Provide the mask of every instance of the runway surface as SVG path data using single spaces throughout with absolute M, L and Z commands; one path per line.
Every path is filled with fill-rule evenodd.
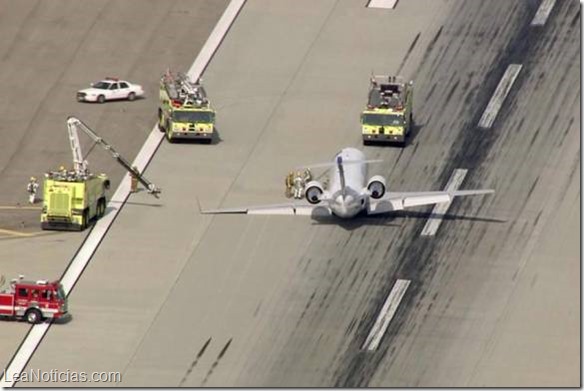
M 24 273 L 29 278 L 58 279 L 85 238 L 86 233 L 40 232 L 40 202 L 30 208 L 27 204 L 26 185 L 30 176 L 42 177 L 43 173 L 62 164 L 71 165 L 72 159 L 67 137 L 66 120 L 69 115 L 75 115 L 85 121 L 129 160 L 133 160 L 155 121 L 158 101 L 158 78 L 167 67 L 183 70 L 190 65 L 194 53 L 200 49 L 227 3 L 219 1 L 198 1 L 194 3 L 179 1 L 160 2 L 114 1 L 96 1 L 86 4 L 69 1 L 44 2 L 40 1 L 0 2 L 0 80 L 0 113 L 4 119 L 0 125 L 0 271 L 8 280 Z M 74 92 L 105 76 L 117 76 L 142 84 L 146 91 L 146 99 L 129 102 L 110 102 L 103 105 L 76 103 Z M 91 144 L 84 134 L 79 136 L 93 171 L 108 172 L 115 190 L 124 172 L 106 152 L 97 147 L 91 150 Z M 21 322 L 2 322 L 0 337 L 0 362 L 5 367 L 30 327 Z
M 557 1 L 544 26 L 530 26 L 540 1 L 399 1 L 394 9 L 366 9 L 366 2 L 329 0 L 316 2 L 248 1 L 204 74 L 206 87 L 218 110 L 220 141 L 216 146 L 162 143 L 146 174 L 165 191 L 158 202 L 143 192 L 132 195 L 70 297 L 71 323 L 52 326 L 27 368 L 91 371 L 122 371 L 122 386 L 576 386 L 580 385 L 580 269 L 579 258 L 580 217 L 580 77 L 579 4 Z M 496 195 L 454 201 L 435 236 L 420 236 L 431 208 L 380 218 L 317 222 L 306 218 L 254 216 L 201 216 L 197 199 L 207 208 L 281 202 L 286 171 L 301 164 L 326 162 L 342 147 L 360 145 L 359 114 L 365 101 L 369 73 L 398 73 L 415 80 L 415 133 L 406 148 L 366 147 L 368 158 L 383 158 L 385 163 L 371 167 L 372 174 L 385 174 L 392 190 L 433 190 L 443 188 L 455 169 L 467 169 L 461 189 L 495 188 Z M 411 282 L 376 352 L 361 349 L 389 293 L 398 278 Z M 523 65 L 490 129 L 478 128 L 478 123 L 508 65 Z

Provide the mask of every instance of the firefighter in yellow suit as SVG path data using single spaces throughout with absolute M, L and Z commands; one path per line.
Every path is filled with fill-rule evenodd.
M 285 193 L 286 198 L 291 198 L 292 196 L 292 191 L 294 176 L 294 172 L 292 171 L 290 172 L 289 172 L 285 179 L 285 184 L 286 188 Z
M 137 192 L 138 184 L 138 178 L 135 174 L 131 172 L 130 174 L 131 180 L 131 187 L 130 192 L 133 193 Z M 135 172 L 139 172 L 136 166 L 134 166 L 132 167 Z

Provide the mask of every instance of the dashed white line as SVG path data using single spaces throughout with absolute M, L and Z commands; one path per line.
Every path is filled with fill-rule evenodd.
M 498 85 L 485 110 L 480 119 L 478 126 L 482 128 L 490 128 L 492 125 L 502 105 L 512 86 L 522 67 L 522 64 L 510 64 Z
M 366 6 L 368 8 L 376 8 L 393 9 L 397 3 L 398 0 L 369 0 L 369 1 Z
M 406 291 L 410 284 L 411 280 L 398 279 L 394 285 L 383 306 L 362 347 L 363 350 L 374 351 L 377 349 L 391 321 L 394 316 L 401 301 Z
M 130 188 L 130 177 L 127 173 L 108 204 L 109 212 L 104 217 L 98 220 L 68 267 L 61 280 L 65 293 L 69 294 L 124 204 L 129 194 Z M 244 4 L 246 0 L 232 0 L 226 9 L 188 72 L 192 79 L 198 79 L 210 60 Z M 8 388 L 14 385 L 48 330 L 51 323 L 42 323 L 32 327 L 20 346 L 0 379 L 0 388 Z M 137 167 L 139 171 L 143 172 L 164 136 L 155 125 L 132 165 Z
M 555 4 L 556 0 L 542 0 L 538 9 L 531 23 L 531 26 L 542 26 L 546 24 L 547 19 L 550 14 L 552 9 Z
M 452 201 L 443 203 L 436 204 L 432 211 L 432 216 L 428 220 L 422 231 L 421 236 L 434 236 L 442 222 L 443 218 L 450 206 Z M 445 191 L 455 191 L 459 189 L 467 173 L 467 169 L 455 169 L 446 186 Z

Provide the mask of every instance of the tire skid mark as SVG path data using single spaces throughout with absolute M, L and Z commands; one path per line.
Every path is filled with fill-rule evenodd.
M 438 241 L 429 242 L 419 237 L 410 237 L 401 242 L 397 252 L 398 269 L 386 271 L 387 281 L 392 281 L 396 278 L 412 279 L 408 295 L 404 298 L 399 312 L 392 321 L 386 333 L 385 340 L 376 353 L 368 354 L 359 351 L 359 347 L 375 318 L 376 312 L 372 310 L 361 320 L 346 352 L 344 362 L 335 373 L 336 380 L 334 385 L 338 387 L 357 387 L 368 386 L 382 360 L 388 360 L 390 365 L 403 346 L 393 346 L 392 339 L 404 326 L 412 313 L 411 308 L 420 306 L 427 293 L 422 282 L 427 281 L 436 273 L 437 261 L 432 257 Z M 527 57 L 537 37 L 530 37 L 526 28 L 531 20 L 526 15 L 530 13 L 533 6 L 522 4 L 523 8 L 516 13 L 510 12 L 510 17 L 524 22 L 512 34 L 509 43 L 504 46 L 503 54 L 498 56 L 493 60 L 494 68 L 486 74 L 485 79 L 469 106 L 467 119 L 463 124 L 463 130 L 457 137 L 449 154 L 448 163 L 437 180 L 440 184 L 445 183 L 454 168 L 465 167 L 470 171 L 481 166 L 498 136 L 497 132 L 480 138 L 476 137 L 475 127 L 495 87 L 508 64 L 515 60 Z M 443 25 L 427 48 L 420 68 L 423 67 L 443 31 Z M 368 307 L 374 309 L 380 308 L 387 292 L 382 289 L 375 294 L 375 298 Z M 484 237 L 487 228 L 478 226 L 474 231 L 473 235 Z M 493 128 L 508 117 L 502 110 Z M 413 231 L 420 231 L 425 221 L 415 221 Z M 521 85 L 517 79 L 515 89 Z
M 231 343 L 233 338 L 230 338 L 220 352 L 218 356 L 211 366 L 201 384 L 201 386 L 205 386 L 205 385 L 214 371 L 218 365 L 220 360 L 224 356 L 228 349 Z
M 195 358 L 187 370 L 185 374 L 181 380 L 178 386 L 178 387 L 182 387 L 184 383 L 185 382 L 192 371 L 197 364 L 199 360 L 202 356 L 210 343 L 212 339 L 210 336 L 199 351 Z

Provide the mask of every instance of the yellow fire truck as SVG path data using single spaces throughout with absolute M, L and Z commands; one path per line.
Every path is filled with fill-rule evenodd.
M 413 104 L 413 81 L 407 82 L 401 77 L 382 75 L 373 75 L 370 81 L 370 85 L 367 108 L 361 114 L 362 133 L 363 141 L 365 145 L 377 142 L 382 142 L 395 143 L 401 146 L 405 146 L 407 136 L 410 132 L 413 125 L 413 116 L 412 112 Z
M 158 112 L 158 124 L 160 131 L 164 131 L 169 142 L 183 139 L 200 140 L 207 143 L 212 143 L 215 131 L 215 118 L 216 114 L 209 101 L 205 90 L 200 81 L 193 83 L 186 74 L 179 73 L 175 76 L 168 70 L 161 78 L 160 85 L 160 104 Z
M 106 191 L 109 187 L 109 178 L 104 174 L 95 175 L 88 172 L 84 174 L 73 171 L 62 170 L 45 173 L 43 205 L 41 217 L 41 229 L 76 230 L 81 231 L 87 227 L 91 219 L 103 217 L 106 209 Z
M 82 155 L 77 129 L 84 131 L 95 143 L 99 144 L 114 157 L 117 161 L 146 187 L 148 191 L 156 196 L 161 190 L 148 181 L 106 142 L 85 124 L 76 118 L 68 117 L 67 124 L 70 144 L 73 156 L 73 170 L 67 170 L 63 167 L 56 171 L 46 172 L 43 189 L 43 206 L 41 216 L 41 228 L 59 230 L 84 230 L 92 219 L 102 218 L 106 211 L 106 192 L 110 186 L 110 181 L 106 174 L 94 174 L 89 171 L 87 162 Z

